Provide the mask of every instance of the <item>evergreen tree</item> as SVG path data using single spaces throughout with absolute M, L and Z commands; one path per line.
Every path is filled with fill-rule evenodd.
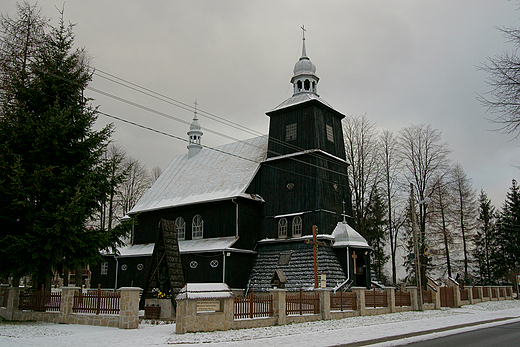
M 484 191 L 481 190 L 478 200 L 479 204 L 478 211 L 477 231 L 474 240 L 476 246 L 473 253 L 477 264 L 477 281 L 482 285 L 489 285 L 494 283 L 494 277 L 491 265 L 491 258 L 495 245 L 496 247 L 495 234 L 495 211 L 494 207 Z
M 493 254 L 494 266 L 498 277 L 512 283 L 520 272 L 520 189 L 516 180 L 513 180 L 511 188 L 507 194 L 505 203 L 499 216 L 497 226 L 497 251 Z
M 12 81 L 13 101 L 3 105 L 0 120 L 0 230 L 0 270 L 1 274 L 17 276 L 31 275 L 35 283 L 41 285 L 54 269 L 74 269 L 98 258 L 99 250 L 117 242 L 125 232 L 123 227 L 111 232 L 100 229 L 87 228 L 87 220 L 96 211 L 110 190 L 106 166 L 102 158 L 112 132 L 111 125 L 97 132 L 92 129 L 96 116 L 96 110 L 89 105 L 90 100 L 84 97 L 83 93 L 91 79 L 91 70 L 87 62 L 84 49 L 73 49 L 74 38 L 71 24 L 65 25 L 62 12 L 59 25 L 46 34 L 35 58 L 29 65 L 25 75 Z
M 385 265 L 389 258 L 389 256 L 385 254 L 384 245 L 385 238 L 386 210 L 381 196 L 376 189 L 367 207 L 367 216 L 365 224 L 365 237 L 368 243 L 373 249 L 371 262 L 373 268 L 380 280 L 381 279 L 384 283 L 386 279 L 384 272 Z

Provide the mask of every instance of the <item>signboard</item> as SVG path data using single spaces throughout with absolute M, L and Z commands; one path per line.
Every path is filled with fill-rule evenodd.
M 220 300 L 197 300 L 197 313 L 200 312 L 215 312 L 220 311 Z
M 326 274 L 321 274 L 320 279 L 320 287 L 322 288 L 326 288 Z

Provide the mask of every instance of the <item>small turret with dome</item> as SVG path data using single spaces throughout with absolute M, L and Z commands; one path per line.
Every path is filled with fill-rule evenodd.
M 293 72 L 294 74 L 291 80 L 292 85 L 293 83 L 294 91 L 293 96 L 302 93 L 312 93 L 317 95 L 317 86 L 319 79 L 316 73 L 316 67 L 310 60 L 307 56 L 306 52 L 305 37 L 305 29 L 303 25 L 302 27 L 303 34 L 302 41 L 303 39 L 302 50 L 302 55 L 299 60 L 295 65 Z
M 190 126 L 190 131 L 187 133 L 189 137 L 188 152 L 189 158 L 195 155 L 202 149 L 201 140 L 203 133 L 201 130 L 201 127 L 198 121 L 197 114 L 197 107 L 198 103 L 195 100 L 195 108 L 193 121 Z

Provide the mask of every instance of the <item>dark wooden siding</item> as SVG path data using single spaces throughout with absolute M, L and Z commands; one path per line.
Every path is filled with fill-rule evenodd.
M 271 118 L 270 122 L 268 152 L 268 158 L 277 156 L 309 149 L 320 149 L 340 158 L 345 159 L 345 152 L 341 120 L 344 116 L 316 101 L 312 101 L 302 104 L 276 112 L 268 113 Z M 292 140 L 286 141 L 286 125 L 297 123 L 297 132 L 296 139 Z M 334 141 L 332 142 L 327 139 L 326 130 L 326 125 L 330 125 L 333 129 Z
M 209 238 L 229 236 L 234 236 L 236 232 L 235 204 L 230 200 L 226 200 L 217 202 L 196 204 L 142 213 L 138 216 L 138 223 L 134 227 L 134 244 L 152 243 L 156 241 L 158 229 L 158 225 L 161 218 L 174 221 L 178 217 L 183 217 L 186 224 L 186 240 L 190 240 L 192 236 L 192 220 L 195 215 L 200 214 L 204 222 L 203 238 Z

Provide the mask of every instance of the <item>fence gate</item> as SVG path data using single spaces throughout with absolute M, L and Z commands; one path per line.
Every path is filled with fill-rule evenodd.
M 454 297 L 454 288 L 452 287 L 441 287 L 440 290 L 441 307 L 453 307 L 455 306 Z

